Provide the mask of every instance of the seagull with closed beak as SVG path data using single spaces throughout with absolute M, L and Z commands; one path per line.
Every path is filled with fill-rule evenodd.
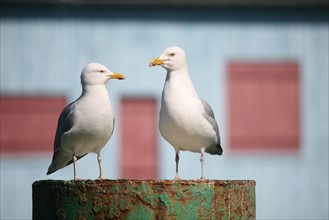
M 189 75 L 187 61 L 185 53 L 183 49 L 178 47 L 171 47 L 164 50 L 161 56 L 151 60 L 149 66 L 161 66 L 167 70 L 167 74 L 162 94 L 160 114 L 159 127 L 161 135 L 174 147 L 176 154 L 175 158 L 176 164 L 176 171 L 175 180 L 180 179 L 178 171 L 179 155 L 179 151 L 188 151 L 201 153 L 200 162 L 201 160 L 201 180 L 205 179 L 204 170 L 204 152 L 215 155 L 222 155 L 223 151 L 220 140 L 219 129 L 212 109 L 209 104 L 198 96 Z
M 114 124 L 115 120 L 108 93 L 105 84 L 111 79 L 125 79 L 125 75 L 112 72 L 102 64 L 95 63 L 91 63 L 86 65 L 82 71 L 81 75 L 82 93 L 80 97 L 75 101 L 66 106 L 60 115 L 54 142 L 54 152 L 52 161 L 48 169 L 47 175 L 52 173 L 72 163 L 73 163 L 74 173 L 74 180 L 78 180 L 76 169 L 76 161 L 91 152 L 96 153 L 99 167 L 99 179 L 104 179 L 102 172 L 101 162 L 102 160 L 100 152 L 112 136 L 114 129 Z

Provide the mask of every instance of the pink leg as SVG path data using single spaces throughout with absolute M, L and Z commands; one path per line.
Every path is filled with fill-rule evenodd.
M 201 155 L 200 159 L 201 163 L 201 178 L 199 179 L 203 180 L 207 180 L 206 179 L 204 175 L 204 153 L 205 151 L 203 147 L 201 150 Z
M 74 179 L 75 181 L 80 179 L 77 177 L 76 170 L 76 163 L 77 159 L 74 154 L 72 159 L 73 161 L 74 175 Z
M 102 158 L 100 153 L 99 152 L 97 157 L 98 161 L 100 174 L 98 178 L 98 179 L 103 180 L 104 178 L 102 174 L 102 169 L 101 164 Z
M 180 178 L 178 172 L 179 157 L 179 153 L 177 151 L 176 154 L 175 160 L 176 164 L 176 174 L 174 180 L 180 180 Z

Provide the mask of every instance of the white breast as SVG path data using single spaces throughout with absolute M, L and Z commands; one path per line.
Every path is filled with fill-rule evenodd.
M 183 83 L 179 80 L 171 80 L 166 82 L 164 87 L 161 105 L 159 127 L 162 135 L 177 151 L 182 150 L 186 150 L 194 152 L 200 152 L 201 148 L 205 148 L 214 143 L 217 139 L 216 134 L 211 125 L 204 116 L 204 112 L 202 104 L 193 87 L 186 86 L 186 82 Z

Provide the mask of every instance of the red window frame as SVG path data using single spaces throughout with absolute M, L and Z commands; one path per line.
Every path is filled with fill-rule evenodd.
M 31 153 L 36 152 L 43 152 L 45 153 L 53 151 L 53 145 L 57 124 L 58 118 L 63 108 L 65 107 L 66 101 L 65 97 L 47 96 L 0 96 L 0 112 L 1 118 L 0 122 L 1 128 L 0 144 L 1 154 Z
M 158 169 L 157 164 L 157 121 L 156 123 L 157 113 L 156 100 L 153 98 L 144 97 L 138 98 L 124 97 L 121 101 L 120 113 L 121 119 L 121 130 L 120 134 L 121 138 L 120 155 L 120 162 L 121 176 L 122 178 L 137 179 L 153 179 L 157 178 L 157 173 Z
M 253 62 L 241 62 L 237 61 L 228 63 L 228 121 L 229 147 L 230 151 L 237 152 L 297 152 L 300 148 L 300 125 L 299 116 L 300 112 L 299 103 L 300 76 L 298 63 L 293 61 Z

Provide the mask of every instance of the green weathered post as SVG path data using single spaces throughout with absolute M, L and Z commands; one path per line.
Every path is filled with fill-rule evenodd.
M 237 181 L 231 181 L 209 180 L 204 181 L 196 180 L 181 180 L 177 181 L 169 180 L 101 180 L 73 181 L 41 180 L 33 183 L 33 219 L 134 219 L 246 219 L 255 219 L 256 206 L 255 199 L 255 181 L 249 180 Z

